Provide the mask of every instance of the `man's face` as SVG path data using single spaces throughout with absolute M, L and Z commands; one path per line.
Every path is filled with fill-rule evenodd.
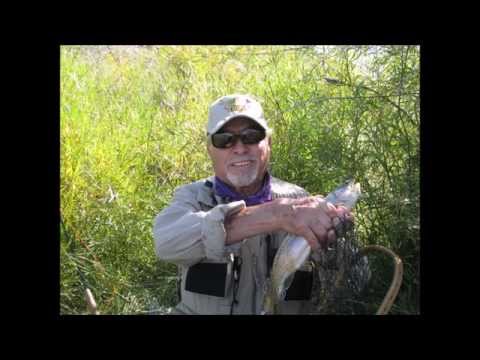
M 234 187 L 238 192 L 248 194 L 254 193 L 260 186 L 266 172 L 271 150 L 270 138 L 266 138 L 256 144 L 245 145 L 238 138 L 232 147 L 223 149 L 217 148 L 210 144 L 208 146 L 208 151 L 213 163 L 215 175 L 228 184 Z M 239 117 L 228 122 L 220 131 L 237 134 L 246 129 L 255 127 L 255 122 L 247 118 L 243 118 Z

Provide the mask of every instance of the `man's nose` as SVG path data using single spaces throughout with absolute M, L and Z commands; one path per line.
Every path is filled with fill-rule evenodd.
M 243 154 L 247 152 L 248 152 L 248 146 L 245 145 L 240 139 L 236 139 L 235 143 L 233 144 L 232 149 L 235 154 Z

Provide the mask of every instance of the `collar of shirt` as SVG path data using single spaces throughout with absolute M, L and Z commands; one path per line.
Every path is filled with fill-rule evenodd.
M 240 194 L 235 191 L 228 185 L 215 176 L 214 181 L 214 185 L 213 187 L 215 194 L 228 201 L 229 202 L 244 200 L 247 206 L 258 205 L 272 200 L 271 181 L 270 175 L 267 171 L 262 186 L 257 193 L 247 196 Z

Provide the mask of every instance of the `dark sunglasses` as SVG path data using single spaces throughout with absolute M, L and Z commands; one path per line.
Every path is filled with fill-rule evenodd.
M 213 134 L 211 137 L 211 140 L 214 147 L 219 148 L 228 148 L 232 147 L 235 143 L 237 139 L 240 139 L 244 145 L 253 144 L 257 144 L 265 138 L 266 134 L 265 130 L 251 129 L 245 129 L 239 134 L 234 134 L 227 132 Z

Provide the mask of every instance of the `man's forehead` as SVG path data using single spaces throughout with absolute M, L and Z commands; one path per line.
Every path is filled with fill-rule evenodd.
M 254 127 L 258 127 L 258 124 L 254 121 L 246 117 L 239 117 L 231 120 L 221 128 L 222 131 L 241 130 L 248 128 Z

